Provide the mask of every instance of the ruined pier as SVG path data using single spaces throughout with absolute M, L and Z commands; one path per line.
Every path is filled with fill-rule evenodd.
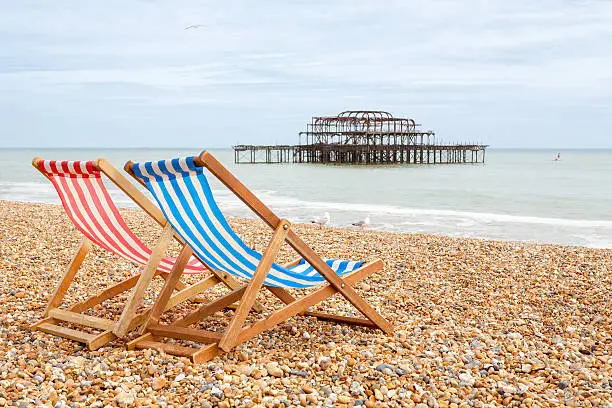
M 423 129 L 411 118 L 394 118 L 390 113 L 381 111 L 345 111 L 336 116 L 324 117 L 313 117 L 306 130 L 299 133 L 299 145 L 238 145 L 233 147 L 236 163 L 312 163 L 335 164 L 437 164 L 485 163 L 486 145 L 475 143 L 461 143 L 449 144 L 436 142 L 435 132 Z

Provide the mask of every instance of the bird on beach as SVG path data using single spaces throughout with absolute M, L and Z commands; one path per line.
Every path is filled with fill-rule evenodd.
M 329 212 L 325 212 L 323 217 L 317 217 L 311 220 L 310 222 L 313 224 L 317 224 L 321 228 L 330 222 L 330 216 Z
M 361 220 L 351 224 L 352 225 L 358 227 L 362 229 L 366 228 L 370 223 L 370 219 L 367 215 L 364 220 Z

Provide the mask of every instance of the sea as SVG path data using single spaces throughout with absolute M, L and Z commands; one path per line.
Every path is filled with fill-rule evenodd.
M 265 203 L 281 216 L 293 222 L 306 223 L 329 212 L 331 226 L 354 228 L 352 224 L 369 218 L 368 229 L 393 232 L 435 234 L 447 236 L 573 245 L 597 248 L 612 248 L 612 150 L 491 149 L 486 150 L 486 164 L 360 166 L 309 164 L 235 164 L 233 151 L 229 148 L 210 151 Z M 33 157 L 62 160 L 88 160 L 103 157 L 121 169 L 127 160 L 146 161 L 196 155 L 201 149 L 0 149 L 0 200 L 60 204 L 52 185 L 30 165 Z M 255 217 L 248 208 L 219 183 L 212 183 L 216 199 L 228 217 Z M 107 181 L 108 188 L 120 207 L 135 207 L 127 196 Z

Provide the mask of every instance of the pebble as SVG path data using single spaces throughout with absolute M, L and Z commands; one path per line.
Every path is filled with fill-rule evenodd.
M 71 341 L 28 329 L 39 317 L 81 238 L 57 205 L 0 202 L 0 256 L 0 331 L 0 406 L 104 407 L 141 405 L 155 407 L 204 406 L 331 406 L 340 405 L 371 406 L 468 407 L 525 406 L 612 406 L 610 341 L 612 322 L 609 289 L 612 285 L 612 251 L 577 247 L 491 241 L 412 234 L 396 234 L 294 225 L 296 232 L 318 252 L 328 258 L 383 259 L 386 268 L 355 286 L 358 292 L 395 325 L 392 337 L 371 329 L 335 324 L 304 316 L 291 319 L 205 364 L 193 364 L 185 359 L 150 350 L 126 352 L 124 340 L 116 340 L 101 350 L 91 351 Z M 139 269 L 93 247 L 76 279 L 96 276 L 66 293 L 67 306 L 104 289 L 108 283 L 128 278 Z M 236 232 L 261 252 L 269 242 L 269 231 L 262 223 L 249 219 L 230 219 Z M 126 221 L 149 246 L 159 237 L 159 228 L 142 211 L 124 210 Z M 347 302 L 337 295 L 312 310 L 357 316 Z M 91 312 L 101 317 L 115 318 L 123 303 L 111 299 Z M 201 327 L 207 330 L 222 330 L 230 313 L 220 312 Z M 190 308 L 180 305 L 163 314 L 169 320 L 185 314 Z M 290 249 L 282 248 L 277 262 L 287 262 L 295 256 Z M 150 299 L 161 289 L 162 279 L 153 280 Z M 271 311 L 277 304 L 263 295 L 260 300 Z M 211 297 L 225 292 L 224 287 L 211 288 Z M 196 282 L 197 276 L 185 276 L 186 282 Z
M 274 377 L 282 377 L 284 374 L 283 369 L 279 368 L 278 364 L 272 363 L 270 363 L 266 365 L 266 369 L 268 373 Z
M 115 400 L 118 404 L 123 405 L 131 405 L 134 403 L 135 399 L 134 395 L 128 392 L 121 391 L 116 395 Z
M 218 399 L 222 399 L 225 397 L 225 393 L 219 388 L 215 386 L 213 386 L 211 390 L 211 396 L 212 396 Z
M 377 365 L 375 369 L 380 372 L 384 374 L 389 375 L 393 374 L 395 371 L 393 366 L 385 363 L 380 363 L 382 364 Z
M 474 385 L 476 381 L 474 377 L 470 374 L 466 372 L 467 373 L 460 373 L 458 377 L 460 381 L 462 386 L 466 386 L 470 387 Z
M 163 378 L 159 377 L 155 377 L 152 381 L 152 386 L 153 390 L 158 391 L 165 387 L 167 383 L 167 381 Z

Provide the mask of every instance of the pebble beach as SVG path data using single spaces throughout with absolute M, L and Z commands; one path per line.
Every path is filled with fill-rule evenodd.
M 134 333 L 93 352 L 80 344 L 29 329 L 41 316 L 46 303 L 82 238 L 65 215 L 60 205 L 0 202 L 0 406 L 89 407 L 336 406 L 399 407 L 612 407 L 612 250 L 578 247 L 454 238 L 430 235 L 385 233 L 366 230 L 294 225 L 295 231 L 323 257 L 366 260 L 380 257 L 385 263 L 384 270 L 359 283 L 355 289 L 396 327 L 393 337 L 374 330 L 319 321 L 310 317 L 295 317 L 205 364 L 196 365 L 182 358 L 150 350 L 127 351 L 124 344 L 138 335 Z M 97 248 L 86 259 L 64 304 L 77 302 L 135 273 L 139 268 Z M 270 228 L 253 219 L 233 219 L 229 222 L 246 242 L 262 252 L 271 236 Z M 162 231 L 142 211 L 122 210 L 128 224 L 150 246 Z M 118 317 L 125 295 L 104 303 L 90 313 L 104 317 Z M 318 306 L 318 310 L 352 314 L 354 309 L 338 295 Z M 168 323 L 194 305 L 186 304 L 165 314 Z M 286 245 L 277 259 L 279 263 L 291 261 L 296 254 Z M 151 305 L 162 282 L 157 279 L 147 293 L 146 304 Z M 273 299 L 262 295 L 257 299 L 271 310 L 278 306 Z M 232 314 L 228 311 L 216 314 L 210 328 Z

